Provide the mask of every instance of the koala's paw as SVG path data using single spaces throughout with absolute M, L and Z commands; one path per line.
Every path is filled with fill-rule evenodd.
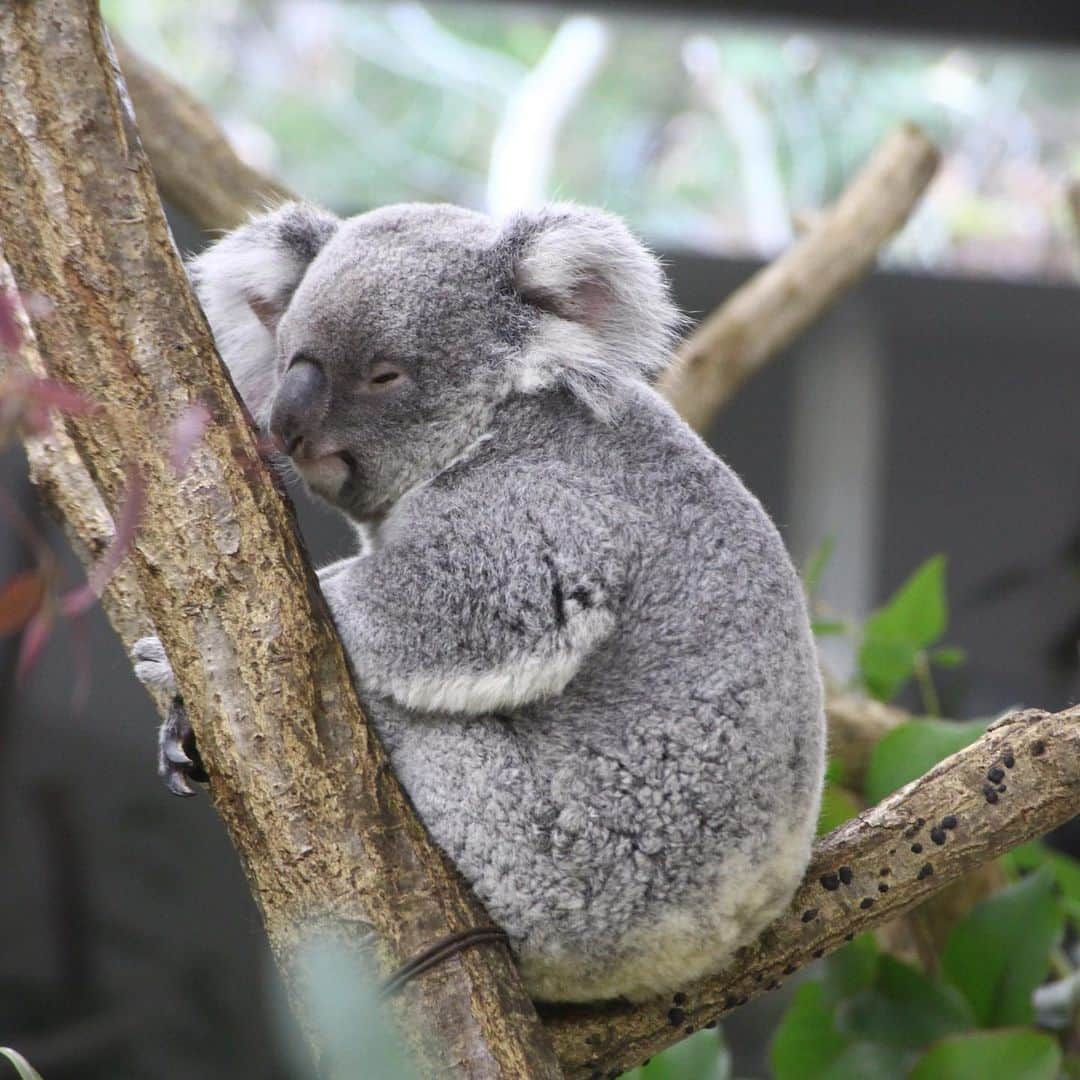
M 177 695 L 172 700 L 167 718 L 161 726 L 159 733 L 159 750 L 158 773 L 173 794 L 182 797 L 190 797 L 196 794 L 190 785 L 191 781 L 205 783 L 208 778 L 196 745 L 195 737 L 188 720 L 182 698 Z
M 136 677 L 146 685 L 160 687 L 171 692 L 177 690 L 172 669 L 160 640 L 152 635 L 136 641 L 131 651 Z

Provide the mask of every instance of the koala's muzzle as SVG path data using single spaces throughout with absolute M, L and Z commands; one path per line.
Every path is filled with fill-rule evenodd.
M 308 361 L 300 361 L 293 364 L 285 374 L 274 398 L 269 424 L 270 432 L 289 455 L 293 455 L 301 448 L 302 442 L 317 433 L 327 409 L 329 389 L 327 379 L 318 365 Z

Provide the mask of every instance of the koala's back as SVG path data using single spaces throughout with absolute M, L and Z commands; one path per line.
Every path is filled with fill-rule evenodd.
M 814 831 L 823 776 L 824 728 L 820 681 L 800 584 L 773 524 L 740 482 L 652 391 L 642 388 L 617 423 L 566 423 L 567 400 L 533 403 L 528 439 L 492 448 L 453 494 L 460 502 L 474 486 L 479 504 L 492 490 L 523 475 L 563 485 L 617 530 L 613 549 L 620 564 L 615 630 L 593 653 L 561 694 L 506 715 L 472 718 L 410 716 L 387 701 L 367 703 L 389 744 L 397 771 L 428 826 L 514 941 L 530 990 L 540 999 L 586 1000 L 617 995 L 645 997 L 717 968 L 783 909 L 802 875 Z

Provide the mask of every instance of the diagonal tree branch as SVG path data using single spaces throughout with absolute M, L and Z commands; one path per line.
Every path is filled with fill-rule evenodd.
M 139 464 L 147 483 L 147 512 L 132 555 L 145 605 L 170 655 L 212 776 L 211 795 L 239 851 L 287 982 L 298 977 L 302 951 L 313 933 L 389 972 L 440 936 L 487 923 L 486 914 L 415 817 L 358 709 L 344 659 L 281 492 L 259 461 L 252 432 L 221 366 L 172 244 L 109 45 L 92 0 L 43 0 L 0 7 L 0 234 L 19 285 L 55 299 L 56 312 L 34 325 L 44 369 L 96 398 L 103 409 L 91 418 L 71 418 L 67 430 L 107 508 L 116 508 L 129 461 Z M 431 1075 L 557 1077 L 559 1068 L 504 946 L 487 944 L 458 954 L 399 994 L 399 1020 Z M 197 394 L 214 417 L 183 481 L 170 472 L 164 431 Z
M 627 1069 L 759 995 L 776 988 L 787 975 L 842 946 L 851 937 L 900 916 L 975 867 L 1071 819 L 1080 809 L 1080 707 L 1055 714 L 1027 711 L 1007 715 L 976 742 L 936 766 L 933 770 L 818 841 L 804 881 L 788 910 L 725 973 L 687 986 L 681 994 L 646 1004 L 552 1010 L 544 1013 L 567 1078 L 596 1076 Z
M 938 168 L 939 154 L 935 146 L 912 124 L 904 124 L 884 141 L 864 168 L 831 208 L 816 218 L 805 235 L 780 257 L 751 277 L 708 317 L 679 349 L 675 362 L 662 374 L 658 388 L 697 431 L 703 431 L 721 406 L 750 378 L 872 268 L 879 249 L 902 227 Z

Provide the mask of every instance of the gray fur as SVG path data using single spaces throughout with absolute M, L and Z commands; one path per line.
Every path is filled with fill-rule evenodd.
M 289 206 L 250 223 L 195 260 L 192 274 L 223 354 L 257 416 L 265 416 L 278 380 L 292 360 L 318 362 L 330 385 L 297 466 L 324 498 L 372 529 L 371 551 L 324 570 L 321 583 L 358 679 L 361 696 L 420 815 L 513 942 L 531 993 L 547 1001 L 648 996 L 720 967 L 785 907 L 805 868 L 821 795 L 824 732 L 820 680 L 800 586 L 777 532 L 755 499 L 648 385 L 647 377 L 665 362 L 676 317 L 657 263 L 615 218 L 593 210 L 557 205 L 498 225 L 482 215 L 446 206 L 395 206 L 338 223 L 312 208 Z M 368 378 L 378 362 L 404 373 L 385 393 Z

